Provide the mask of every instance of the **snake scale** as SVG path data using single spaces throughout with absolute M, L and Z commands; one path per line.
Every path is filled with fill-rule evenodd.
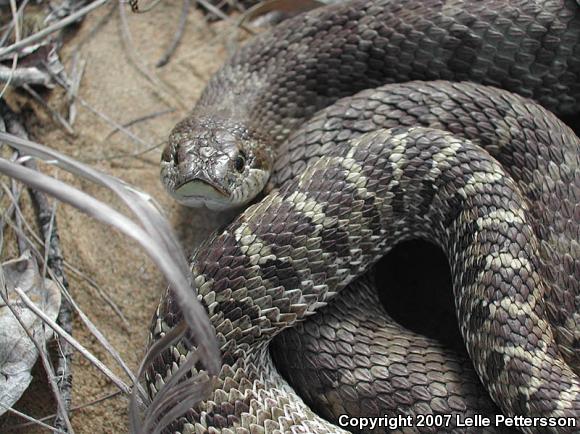
M 208 311 L 222 350 L 223 366 L 210 397 L 166 428 L 166 432 L 273 432 L 333 433 L 346 431 L 336 425 L 339 415 L 364 416 L 435 414 L 495 414 L 569 417 L 577 421 L 577 428 L 523 428 L 531 432 L 573 432 L 579 430 L 580 264 L 580 142 L 574 133 L 545 108 L 564 114 L 580 110 L 580 9 L 575 1 L 376 0 L 350 2 L 309 12 L 254 38 L 237 52 L 210 81 L 192 114 L 174 128 L 162 157 L 162 180 L 180 202 L 217 208 L 246 204 L 266 186 L 267 194 L 199 248 L 191 263 L 199 298 Z M 402 240 L 426 238 L 444 249 L 450 264 L 458 323 L 467 351 L 454 351 L 396 325 L 377 303 L 372 275 L 364 275 L 386 252 Z M 147 374 L 152 397 L 184 359 L 185 345 L 176 344 L 157 359 Z M 177 325 L 182 317 L 170 291 L 157 308 L 152 328 L 152 342 Z M 268 344 L 278 335 L 275 359 L 285 361 L 284 371 L 296 374 L 291 388 L 274 365 Z M 465 432 L 453 426 L 412 430 Z M 454 83 L 443 80 L 478 82 L 484 84 Z

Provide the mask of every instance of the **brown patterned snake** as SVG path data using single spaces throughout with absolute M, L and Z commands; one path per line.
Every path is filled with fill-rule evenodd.
M 474 374 L 505 415 L 572 417 L 579 427 L 580 257 L 580 141 L 568 128 L 540 106 L 505 91 L 473 84 L 440 81 L 385 85 L 336 102 L 341 97 L 389 82 L 415 80 L 470 80 L 498 86 L 525 95 L 560 113 L 572 113 L 580 110 L 580 11 L 575 1 L 374 1 L 334 6 L 286 22 L 246 45 L 213 77 L 191 116 L 176 127 L 163 157 L 163 181 L 180 201 L 219 208 L 247 202 L 264 187 L 272 170 L 275 189 L 197 251 L 192 264 L 199 297 L 206 306 L 222 349 L 224 366 L 210 397 L 167 428 L 167 432 L 344 432 L 335 424 L 342 413 L 357 416 L 496 413 Z M 428 239 L 445 250 L 451 267 L 458 322 L 475 374 L 466 357 L 400 328 L 381 312 L 368 279 L 350 284 L 398 242 L 412 238 Z M 298 374 L 292 385 L 320 414 L 313 412 L 277 373 L 267 346 L 283 328 L 298 325 L 282 339 L 288 370 Z M 149 374 L 152 396 L 182 361 L 183 345 L 178 344 L 157 361 Z M 162 299 L 153 328 L 154 339 L 178 324 L 180 315 L 170 294 Z M 572 432 L 580 428 L 531 426 L 522 430 L 537 432 Z M 413 430 L 463 432 L 452 419 L 449 426 Z M 339 293 L 336 302 L 314 315 Z

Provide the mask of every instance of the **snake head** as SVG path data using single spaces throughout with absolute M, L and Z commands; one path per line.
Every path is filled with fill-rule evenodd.
M 268 180 L 273 162 L 273 156 L 264 141 L 257 138 L 238 123 L 228 120 L 222 120 L 214 118 L 190 116 L 175 126 L 170 135 L 168 143 L 162 154 L 161 169 L 161 180 L 171 195 L 182 204 L 192 207 L 206 207 L 210 209 L 217 210 L 239 207 L 249 202 L 261 192 Z

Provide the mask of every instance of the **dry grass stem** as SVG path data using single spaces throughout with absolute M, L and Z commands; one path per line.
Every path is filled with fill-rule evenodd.
M 122 392 L 119 390 L 114 391 L 116 392 L 109 393 L 88 402 L 71 407 L 70 410 L 72 412 L 83 409 L 88 408 L 108 400 L 122 395 Z M 55 414 L 51 414 L 35 420 L 34 422 L 28 422 L 10 426 L 2 428 L 8 432 L 22 429 L 32 425 L 39 422 L 43 422 L 50 421 L 58 416 Z M 48 428 L 53 428 L 46 425 L 44 426 Z
M 108 0 L 95 0 L 95 1 L 53 24 L 33 34 L 6 47 L 0 48 L 0 57 L 2 57 L 14 53 L 19 52 L 24 48 L 44 40 L 48 36 L 75 22 L 97 8 L 105 4 Z
M 52 432 L 60 434 L 68 434 L 66 432 L 51 426 L 43 422 L 17 410 L 12 408 L 7 408 L 7 412 L 8 411 L 24 419 L 29 421 L 32 424 L 37 425 L 44 428 L 49 430 Z
M 83 59 L 81 59 L 77 51 L 73 55 L 72 69 L 71 74 L 72 79 L 70 84 L 66 90 L 66 96 L 69 106 L 68 123 L 72 126 L 75 122 L 77 113 L 76 104 L 76 100 L 82 77 L 84 73 L 87 62 Z
M 43 311 L 38 308 L 20 288 L 16 287 L 14 290 L 20 297 L 24 304 L 31 310 L 47 325 L 62 337 L 70 344 L 84 357 L 88 360 L 117 386 L 122 392 L 129 394 L 130 392 L 130 387 L 125 383 L 104 364 L 74 338 L 67 333 L 55 322 L 45 315 Z
M 39 85 L 50 87 L 52 86 L 50 77 L 47 73 L 42 71 L 35 67 L 19 67 L 17 68 L 0 65 L 0 81 L 6 83 L 6 85 L 11 85 L 18 88 L 24 84 Z
M 13 21 L 15 36 L 16 43 L 20 43 L 21 32 L 20 25 L 18 17 L 18 12 L 15 0 L 10 0 L 10 6 L 13 17 Z M 12 59 L 12 65 L 9 74 L 1 91 L 0 92 L 0 100 L 3 96 L 10 85 L 13 79 L 14 74 L 16 70 L 18 62 L 18 53 L 15 53 Z
M 160 59 L 156 64 L 156 67 L 162 67 L 166 65 L 169 61 L 177 48 L 182 39 L 186 25 L 191 3 L 191 0 L 183 0 L 182 9 L 180 14 L 179 21 L 176 31 L 170 44 Z
M 197 0 L 195 1 L 209 12 L 217 17 L 223 20 L 228 20 L 229 18 L 223 11 L 218 8 L 207 1 L 205 0 Z
M 58 415 L 64 422 L 64 427 L 58 427 L 69 433 L 75 433 L 70 423 L 67 412 L 67 408 L 63 400 L 58 387 L 54 370 L 52 363 L 49 359 L 44 334 L 40 333 L 43 342 L 39 342 L 21 319 L 19 314 L 15 309 L 13 305 L 4 291 L 5 285 L 3 281 L 3 275 L 0 270 L 2 285 L 0 292 L 0 296 L 5 304 L 9 309 L 36 348 L 40 357 L 46 374 L 54 396 L 57 402 L 59 412 Z M 27 295 L 18 287 L 14 289 L 21 297 Z M 35 313 L 41 312 L 46 318 L 50 320 L 41 309 L 35 307 Z M 21 252 L 21 254 L 30 254 L 25 252 Z M 31 306 L 26 305 L 32 310 Z M 31 304 L 33 302 L 29 300 Z
M 69 135 L 74 135 L 74 131 L 72 127 L 64 117 L 59 113 L 51 107 L 44 100 L 38 93 L 27 84 L 23 84 L 22 86 L 31 97 L 36 101 L 46 110 L 53 120 L 65 130 Z
M 162 110 L 153 112 L 154 113 L 147 114 L 134 119 L 121 125 L 122 128 L 126 128 L 130 127 L 139 123 L 145 122 L 158 117 L 175 112 L 175 109 L 170 108 Z M 102 141 L 103 143 L 109 139 L 121 130 L 117 127 L 112 129 Z
M 130 329 L 130 325 L 127 319 L 121 309 L 111 297 L 106 290 L 101 287 L 97 282 L 78 269 L 72 265 L 65 261 L 64 265 L 68 270 L 76 275 L 81 279 L 85 281 L 89 286 L 96 290 L 97 293 L 106 304 L 110 306 L 113 311 L 121 321 L 125 330 L 127 331 Z
M 152 91 L 156 93 L 161 99 L 169 105 L 176 104 L 181 108 L 185 110 L 185 104 L 177 94 L 156 76 L 148 70 L 146 66 L 139 60 L 129 28 L 125 7 L 125 3 L 119 0 L 119 20 L 121 36 L 122 41 L 130 62 L 153 86 Z

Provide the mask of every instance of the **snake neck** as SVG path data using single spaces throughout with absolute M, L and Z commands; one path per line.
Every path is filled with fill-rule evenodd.
M 271 80 L 263 71 L 251 71 L 245 66 L 226 64 L 209 82 L 191 115 L 198 118 L 211 119 L 230 122 L 245 126 L 249 132 L 259 138 L 268 140 L 268 146 L 274 149 L 285 139 L 296 124 L 292 119 L 283 119 L 276 113 L 268 108 L 272 105 L 270 92 Z

